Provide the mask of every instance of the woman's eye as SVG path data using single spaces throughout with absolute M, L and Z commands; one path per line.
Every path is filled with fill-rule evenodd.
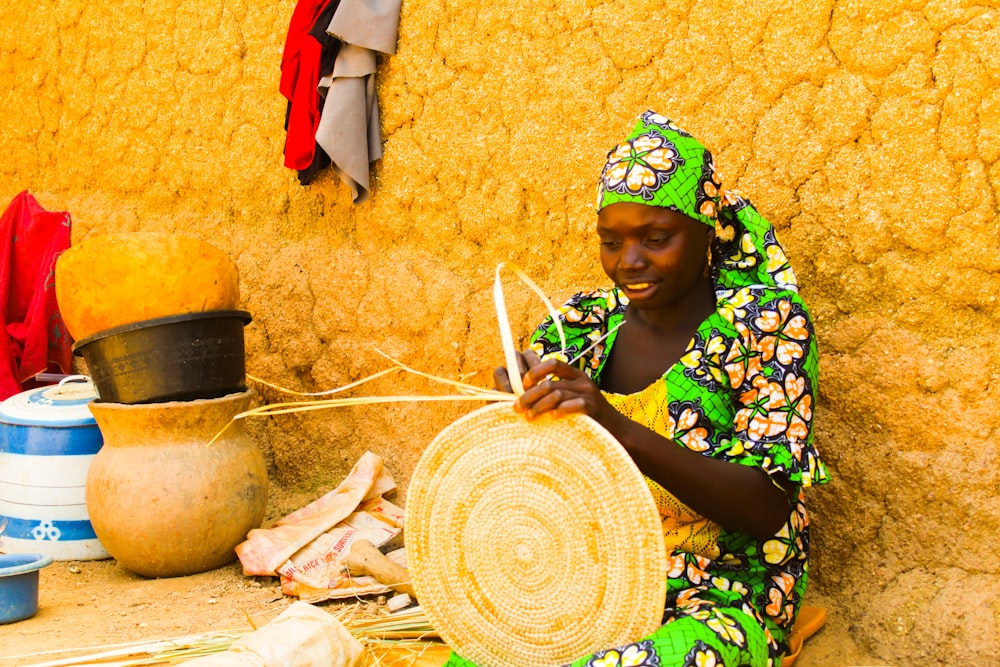
M 600 244 L 602 248 L 611 249 L 617 249 L 620 245 L 620 241 L 610 239 L 600 240 Z
M 665 236 L 652 236 L 647 238 L 646 242 L 650 245 L 662 245 L 668 242 L 669 237 Z

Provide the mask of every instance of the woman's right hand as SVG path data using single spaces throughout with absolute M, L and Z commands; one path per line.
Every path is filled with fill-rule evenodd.
M 516 352 L 520 376 L 523 378 L 527 371 L 540 363 L 540 359 L 537 354 L 532 351 Z M 500 391 L 513 393 L 513 389 L 509 378 L 508 369 L 502 366 L 495 368 L 494 373 L 495 388 Z
M 581 370 L 554 359 L 543 361 L 532 350 L 517 354 L 519 367 L 525 391 L 514 404 L 514 409 L 523 414 L 530 420 L 547 413 L 559 416 L 577 413 L 585 414 L 595 419 L 610 430 L 621 416 L 606 400 L 593 380 Z M 499 366 L 494 372 L 496 388 L 501 391 L 513 392 L 507 369 Z

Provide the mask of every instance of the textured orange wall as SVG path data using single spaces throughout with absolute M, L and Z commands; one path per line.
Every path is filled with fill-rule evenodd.
M 171 0 L 47 0 L 0 5 L 0 200 L 29 188 L 47 208 L 72 212 L 75 240 L 115 230 L 164 230 L 204 237 L 229 253 L 240 268 L 243 304 L 256 318 L 247 330 L 249 372 L 286 386 L 310 392 L 339 386 L 385 367 L 376 347 L 423 371 L 490 384 L 489 370 L 502 359 L 488 287 L 497 261 L 517 261 L 556 299 L 602 281 L 591 231 L 593 184 L 606 152 L 646 107 L 670 115 L 713 149 L 727 186 L 740 188 L 776 223 L 815 315 L 823 353 L 819 440 L 836 482 L 814 493 L 814 590 L 850 620 L 856 641 L 894 665 L 986 664 L 995 659 L 1000 628 L 1000 502 L 997 460 L 1000 252 L 997 212 L 1000 174 L 1000 12 L 984 0 L 783 1 L 404 0 L 397 55 L 384 60 L 378 74 L 385 156 L 374 168 L 374 195 L 368 203 L 351 205 L 349 190 L 329 173 L 305 189 L 281 163 L 284 103 L 277 92 L 280 53 L 294 2 Z M 248 427 L 268 453 L 274 481 L 288 488 L 314 488 L 338 481 L 365 448 L 384 455 L 404 483 L 425 443 L 467 407 L 415 405 L 348 409 L 256 421 Z M 507 290 L 512 321 L 523 336 L 544 310 L 513 280 Z M 369 393 L 441 391 L 419 379 L 401 377 L 372 386 Z

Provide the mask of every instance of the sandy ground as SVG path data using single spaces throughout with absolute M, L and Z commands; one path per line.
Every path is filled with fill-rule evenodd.
M 244 577 L 238 562 L 206 573 L 167 579 L 145 579 L 128 571 L 112 560 L 78 562 L 56 562 L 40 572 L 39 612 L 33 618 L 0 626 L 0 667 L 32 665 L 56 658 L 67 657 L 66 653 L 45 654 L 41 652 L 90 647 L 92 653 L 109 644 L 170 638 L 207 631 L 258 626 L 273 618 L 293 601 L 280 593 L 277 578 Z M 857 650 L 842 619 L 830 618 L 826 626 L 807 643 L 795 667 L 836 667 L 884 665 Z M 822 600 L 811 600 L 811 604 L 822 604 Z
M 184 577 L 147 580 L 110 559 L 98 561 L 57 561 L 40 571 L 38 613 L 30 619 L 0 626 L 0 667 L 23 667 L 57 659 L 93 654 L 113 644 L 160 640 L 213 631 L 259 627 L 279 614 L 295 600 L 282 594 L 277 577 L 246 577 L 238 561 L 212 571 Z M 887 665 L 861 652 L 850 637 L 846 620 L 831 614 L 824 628 L 807 642 L 794 667 L 882 667 Z M 265 525 L 312 500 L 312 496 L 273 488 Z M 380 667 L 410 667 L 412 659 L 383 660 Z M 434 667 L 444 660 L 427 656 L 412 667 Z M 807 603 L 832 609 L 833 605 L 819 597 L 807 598 Z M 360 601 L 369 609 L 380 601 L 376 595 Z M 319 605 L 333 612 L 343 603 L 326 602 Z

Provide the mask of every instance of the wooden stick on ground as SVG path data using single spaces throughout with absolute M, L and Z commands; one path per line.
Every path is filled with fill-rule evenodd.
M 368 575 L 399 592 L 408 594 L 413 598 L 417 597 L 410 582 L 410 577 L 407 569 L 395 563 L 383 554 L 369 540 L 359 539 L 353 542 L 343 561 L 352 575 Z

